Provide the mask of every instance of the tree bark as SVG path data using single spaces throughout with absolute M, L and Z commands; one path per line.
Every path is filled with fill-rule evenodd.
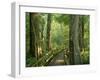
M 79 16 L 77 15 L 78 16 L 74 16 L 73 20 L 74 20 L 72 28 L 73 32 L 73 37 L 72 35 L 74 46 L 74 64 L 81 64 L 81 60 L 80 53 L 79 40 L 78 42 L 79 38 L 78 40 L 79 36 L 78 38 L 79 30 Z
M 51 28 L 51 14 L 48 14 L 47 23 L 47 31 L 46 42 L 47 48 L 46 46 L 47 49 L 45 50 L 49 51 L 51 48 L 51 42 L 50 38 L 51 36 L 50 32 Z
M 32 56 L 35 57 L 38 59 L 38 48 L 39 44 L 38 46 L 39 34 L 39 28 L 38 23 L 39 25 L 37 18 L 36 20 L 36 15 L 39 15 L 35 13 L 30 13 L 30 53 L 34 55 Z
M 37 56 L 35 54 L 36 50 L 35 52 L 35 36 L 33 28 L 34 26 L 33 25 L 33 21 L 32 16 L 33 18 L 34 14 L 30 13 L 30 52 L 33 56 L 33 57 Z
M 73 15 L 70 15 L 69 18 L 69 61 L 70 65 L 73 65 L 74 63 L 74 45 L 72 35 L 73 35 L 72 28 L 73 24 L 72 26 L 73 22 Z
M 81 52 L 84 47 L 84 16 L 80 16 L 79 19 L 79 42 L 80 50 Z
M 70 16 L 70 20 L 69 33 L 70 33 L 69 36 L 70 36 L 69 39 L 69 43 L 70 57 L 70 64 L 81 64 L 80 50 L 79 43 L 79 16 L 77 15 L 72 15 Z

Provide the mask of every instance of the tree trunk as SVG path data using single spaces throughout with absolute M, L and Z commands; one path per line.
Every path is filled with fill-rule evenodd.
M 34 26 L 33 25 L 33 21 L 32 16 L 33 18 L 34 14 L 30 13 L 30 52 L 33 56 L 34 58 L 35 56 L 35 51 L 36 53 L 35 48 L 35 36 L 33 28 Z
M 73 35 L 72 28 L 73 24 L 72 26 L 73 22 L 73 15 L 70 15 L 69 18 L 69 61 L 70 65 L 73 65 L 74 63 L 74 45 L 72 35 Z
M 72 29 L 73 35 L 72 35 L 74 47 L 74 64 L 81 64 L 81 60 L 80 53 L 79 40 L 78 42 L 79 38 L 78 40 L 79 36 L 78 38 L 79 32 L 79 16 L 77 15 L 78 16 L 74 16 L 73 20 L 74 20 L 72 27 Z
M 30 13 L 30 53 L 34 55 L 32 56 L 35 57 L 38 59 L 38 50 L 39 44 L 38 46 L 39 38 L 39 28 L 38 24 L 39 24 L 37 19 L 35 18 L 38 16 L 35 16 L 39 14 L 34 13 Z
M 80 51 L 82 51 L 84 47 L 84 16 L 80 16 L 79 19 L 79 41 Z
M 70 15 L 70 20 L 69 33 L 70 33 L 69 36 L 69 43 L 70 57 L 70 64 L 81 64 L 80 50 L 79 43 L 79 16 L 77 15 Z
M 49 51 L 51 48 L 51 41 L 50 43 L 51 39 L 50 41 L 51 34 L 50 36 L 51 24 L 51 14 L 48 14 L 47 23 L 47 31 L 46 42 L 47 48 L 46 46 L 47 49 L 45 50 Z

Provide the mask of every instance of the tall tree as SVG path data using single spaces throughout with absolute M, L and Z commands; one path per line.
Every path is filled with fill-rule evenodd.
M 73 20 L 74 18 L 74 21 L 72 27 L 73 33 L 73 37 L 72 35 L 74 46 L 74 64 L 81 64 L 81 60 L 80 53 L 79 40 L 78 42 L 79 38 L 78 40 L 79 36 L 78 38 L 79 30 L 79 15 L 75 15 L 77 16 L 74 16 Z
M 85 16 L 81 15 L 79 17 L 79 41 L 80 51 L 82 51 L 84 47 L 84 17 Z
M 73 36 L 72 28 L 74 20 L 73 22 L 73 20 L 74 16 L 72 15 L 69 16 L 69 22 L 70 20 L 69 25 L 69 62 L 72 66 L 74 63 L 74 46 L 73 39 L 72 34 Z
M 32 57 L 36 57 L 35 52 L 36 54 L 36 50 L 35 39 L 35 35 L 33 21 L 34 23 L 33 18 L 34 14 L 32 13 L 30 13 L 30 54 L 34 56 Z
M 46 38 L 46 42 L 47 48 L 46 46 L 47 50 L 48 52 L 51 48 L 51 42 L 50 44 L 51 39 L 50 41 L 51 36 L 50 32 L 51 28 L 51 14 L 48 14 L 47 21 L 47 33 Z
M 40 37 L 39 32 L 39 18 L 37 13 L 30 13 L 30 53 L 34 55 L 32 56 L 35 57 L 38 59 L 39 51 L 38 52 L 39 44 Z
M 77 15 L 71 15 L 70 18 L 70 28 L 69 26 L 70 30 L 70 34 L 69 43 L 70 47 L 69 45 L 70 49 L 70 63 L 73 64 L 81 64 L 80 50 L 79 43 L 79 16 Z

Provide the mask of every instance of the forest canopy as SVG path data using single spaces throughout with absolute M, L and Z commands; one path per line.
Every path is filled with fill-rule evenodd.
M 26 12 L 25 16 L 26 22 L 26 67 L 31 67 L 46 66 L 50 66 L 67 65 L 74 65 L 89 64 L 90 62 L 90 42 L 89 43 L 90 36 L 89 25 L 90 20 L 90 16 L 88 15 L 83 15 L 67 14 L 49 13 L 34 13 Z

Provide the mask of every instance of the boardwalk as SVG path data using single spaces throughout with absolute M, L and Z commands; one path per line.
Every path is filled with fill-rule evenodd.
M 60 53 L 54 57 L 48 65 L 49 66 L 56 66 L 61 65 L 65 65 L 64 60 L 64 53 L 62 53 L 64 52 Z

